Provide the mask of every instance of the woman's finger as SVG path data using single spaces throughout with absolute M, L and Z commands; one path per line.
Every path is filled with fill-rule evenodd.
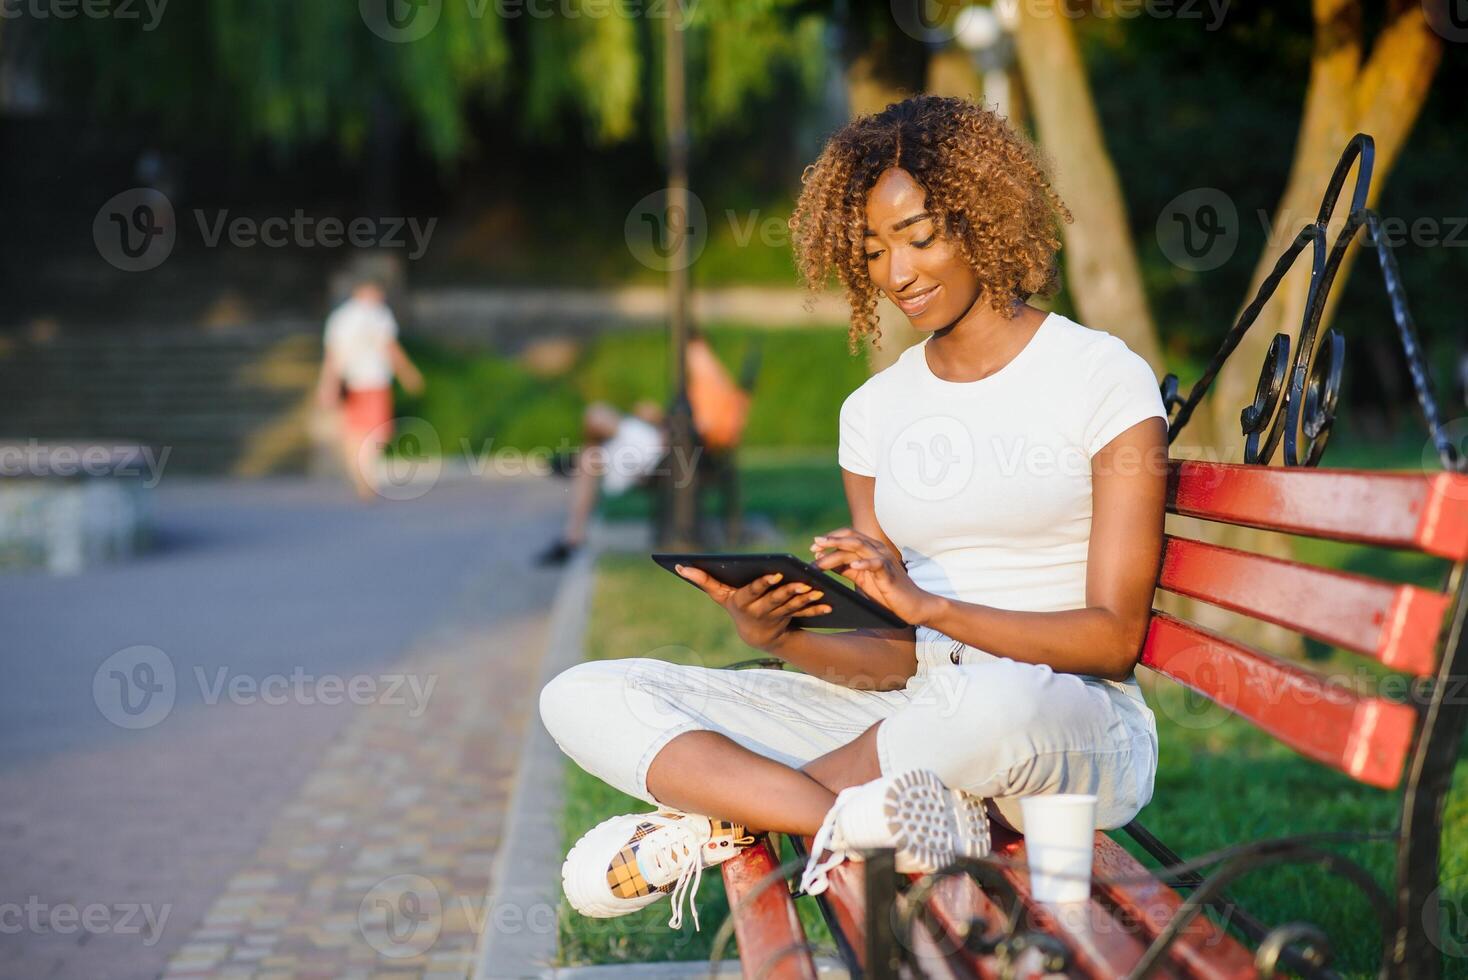
M 775 586 L 783 577 L 783 573 L 772 573 L 760 577 L 733 592 L 732 597 L 736 604 L 746 607 L 753 601 Z
M 810 592 L 810 587 L 803 582 L 790 582 L 785 585 L 775 588 L 752 600 L 745 608 L 746 612 L 759 616 L 765 616 L 770 615 L 772 611 L 783 605 L 792 598 Z
M 792 613 L 790 618 L 808 618 L 814 616 L 823 615 L 832 611 L 829 605 L 822 604 L 820 605 L 806 607 Z
M 690 566 L 676 565 L 675 570 L 678 574 L 692 582 L 712 597 L 721 602 L 733 591 L 731 587 L 715 579 L 705 571 Z
M 821 600 L 824 596 L 824 590 L 809 590 L 791 596 L 771 608 L 768 615 L 775 616 L 786 616 L 793 615 L 796 611 Z

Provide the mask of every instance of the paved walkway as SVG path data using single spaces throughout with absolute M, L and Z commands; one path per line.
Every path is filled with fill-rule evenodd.
M 143 560 L 64 579 L 28 574 L 0 577 L 5 683 L 0 690 L 0 926 L 11 934 L 0 945 L 0 977 L 65 978 L 188 976 L 463 977 L 470 961 L 516 752 L 534 705 L 532 684 L 557 575 L 530 568 L 526 556 L 553 532 L 562 512 L 560 493 L 537 481 L 440 485 L 418 500 L 361 508 L 332 487 L 298 482 L 165 484 L 158 493 L 161 549 Z

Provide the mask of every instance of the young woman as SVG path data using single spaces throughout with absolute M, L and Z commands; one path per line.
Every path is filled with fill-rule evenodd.
M 833 137 L 810 169 L 791 223 L 799 266 L 808 284 L 819 289 L 834 272 L 852 303 L 852 344 L 877 329 L 876 302 L 885 295 L 928 337 L 849 395 L 840 411 L 838 455 L 852 522 L 811 542 L 817 565 L 844 574 L 915 628 L 818 635 L 792 627 L 823 610 L 821 593 L 771 576 L 735 590 L 692 568 L 680 571 L 727 610 L 742 641 L 801 669 L 725 671 L 636 659 L 582 664 L 557 676 L 541 693 L 541 717 L 560 747 L 583 768 L 658 810 L 612 818 L 585 834 L 564 862 L 563 885 L 573 908 L 593 917 L 625 914 L 673 893 L 673 927 L 704 868 L 734 854 L 754 829 L 817 835 L 802 885 L 819 894 L 828 868 L 865 846 L 896 846 L 899 870 L 924 871 L 988 851 L 990 816 L 1021 830 L 1019 797 L 1057 792 L 1096 793 L 1098 825 L 1111 829 L 1127 822 L 1151 799 L 1157 754 L 1156 725 L 1133 674 L 1147 626 L 1162 546 L 1167 418 L 1153 373 L 1121 340 L 1024 301 L 1055 290 L 1058 221 L 1072 218 L 1049 184 L 1038 151 L 991 111 L 959 99 L 916 97 L 851 123 Z

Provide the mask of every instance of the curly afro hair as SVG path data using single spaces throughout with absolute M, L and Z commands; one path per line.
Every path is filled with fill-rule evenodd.
M 980 278 L 982 299 L 1007 319 L 1014 314 L 1015 301 L 1053 293 L 1058 283 L 1059 218 L 1070 223 L 1072 215 L 1051 187 L 1042 153 L 995 112 L 963 99 L 922 95 L 892 104 L 881 112 L 855 119 L 832 136 L 815 162 L 804 170 L 799 201 L 789 222 L 798 270 L 811 291 L 821 291 L 834 271 L 851 304 L 850 348 L 854 354 L 865 334 L 880 348 L 877 306 L 880 291 L 868 274 L 864 242 L 866 198 L 881 174 L 890 167 L 906 170 L 926 192 L 926 209 L 934 215 L 938 233 L 954 242 Z

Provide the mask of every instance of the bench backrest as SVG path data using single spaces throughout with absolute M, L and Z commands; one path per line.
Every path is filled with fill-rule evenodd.
M 1442 472 L 1420 474 L 1270 467 L 1174 461 L 1169 471 L 1168 512 L 1215 522 L 1415 552 L 1447 559 L 1454 563 L 1441 589 L 1426 589 L 1168 535 L 1158 585 L 1168 592 L 1205 602 L 1371 658 L 1394 672 L 1419 679 L 1439 672 L 1445 631 L 1468 553 L 1468 475 Z M 1304 755 L 1381 789 L 1399 786 L 1425 715 L 1425 704 L 1413 704 L 1386 693 L 1363 693 L 1306 667 L 1162 612 L 1155 612 L 1141 662 L 1245 718 Z M 1423 691 L 1422 684 L 1383 684 L 1384 691 Z
M 1436 977 L 1440 963 L 1429 924 L 1439 921 L 1438 871 L 1441 842 L 1441 816 L 1468 716 L 1463 683 L 1468 673 L 1465 615 L 1468 611 L 1468 475 L 1456 472 L 1395 473 L 1174 461 L 1169 464 L 1168 511 L 1205 521 L 1412 552 L 1447 560 L 1441 588 L 1425 588 L 1167 535 L 1158 587 L 1361 655 L 1386 668 L 1375 675 L 1403 681 L 1363 692 L 1304 665 L 1163 612 L 1154 610 L 1141 662 L 1254 724 L 1305 756 L 1383 790 L 1404 786 L 1397 834 L 1392 935 L 1384 957 L 1392 977 Z

